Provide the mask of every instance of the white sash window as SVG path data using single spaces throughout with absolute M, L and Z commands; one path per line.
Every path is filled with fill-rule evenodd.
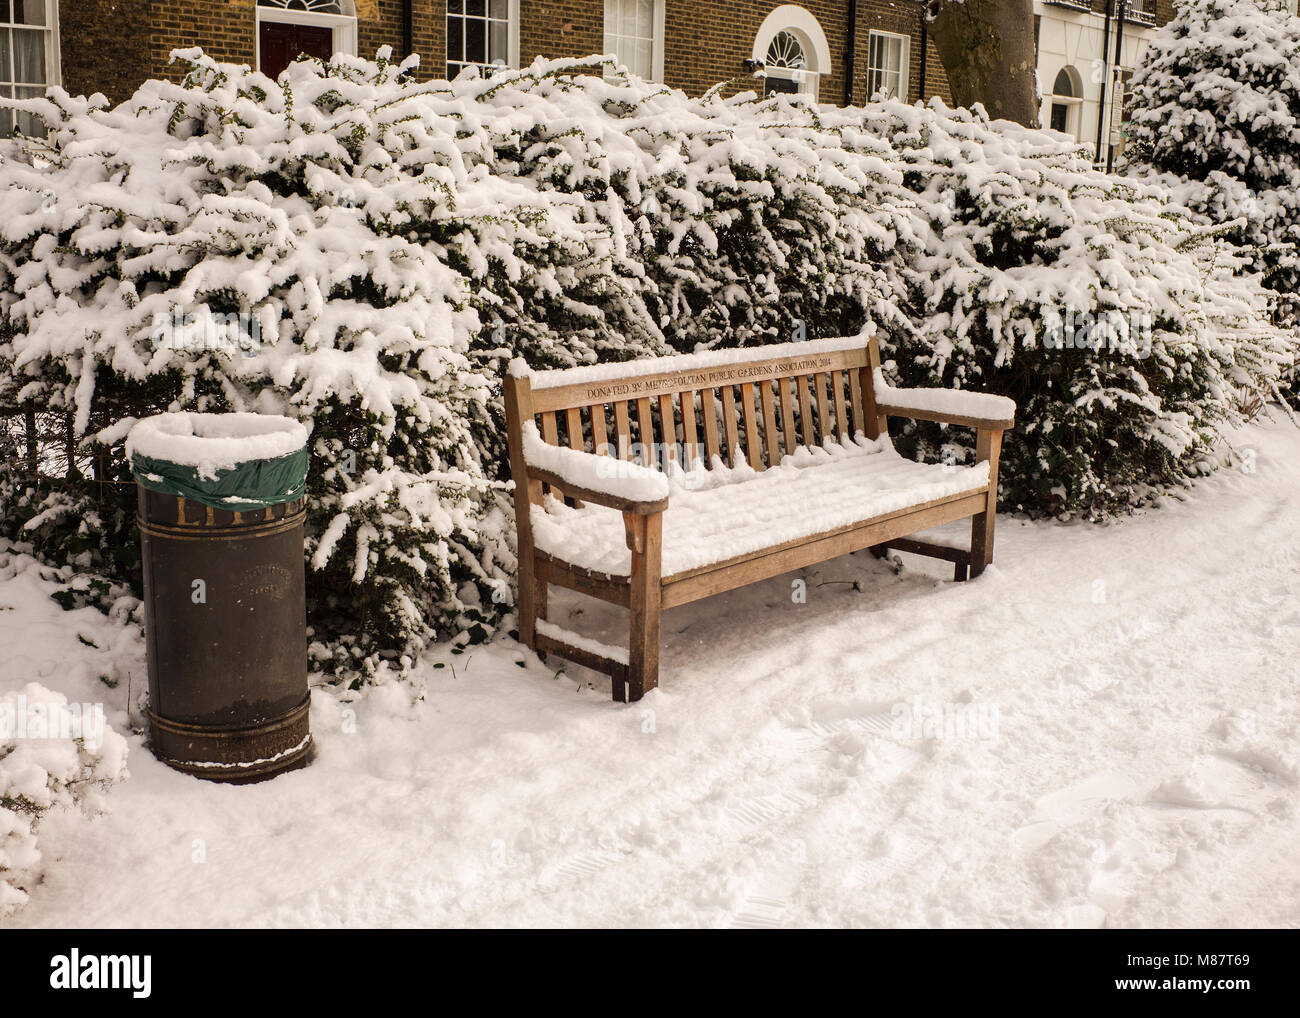
M 25 99 L 43 96 L 49 85 L 58 83 L 57 10 L 55 0 L 0 0 L 0 95 L 13 99 Z M 43 133 L 43 125 L 30 115 L 5 109 L 0 111 L 0 134 L 9 135 L 15 128 L 23 134 L 38 135 Z

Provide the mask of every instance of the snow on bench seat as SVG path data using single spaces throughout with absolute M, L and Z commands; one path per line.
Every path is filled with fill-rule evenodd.
M 730 470 L 715 460 L 712 470 L 697 469 L 671 477 L 669 500 L 663 523 L 662 575 L 668 577 L 861 522 L 927 502 L 986 488 L 989 479 L 988 462 L 963 467 L 921 463 L 899 456 L 886 436 L 874 442 L 859 435 L 856 441 L 810 449 L 800 447 L 776 466 L 757 473 L 745 464 Z M 597 505 L 574 509 L 551 497 L 530 509 L 535 548 L 557 559 L 591 571 L 621 576 L 630 574 L 631 562 L 621 513 Z

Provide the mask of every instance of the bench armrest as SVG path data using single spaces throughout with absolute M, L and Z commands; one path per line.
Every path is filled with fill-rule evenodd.
M 1013 425 L 1016 405 L 1010 398 L 997 395 L 950 389 L 894 388 L 887 383 L 880 368 L 876 368 L 873 377 L 877 411 L 882 414 L 936 422 L 991 429 L 1007 429 Z
M 528 421 L 522 425 L 523 457 L 530 481 L 539 481 L 559 487 L 565 494 L 585 502 L 590 502 L 637 515 L 648 515 L 664 511 L 667 507 L 669 494 L 668 480 L 664 474 L 632 462 L 549 444 L 543 440 L 534 422 Z

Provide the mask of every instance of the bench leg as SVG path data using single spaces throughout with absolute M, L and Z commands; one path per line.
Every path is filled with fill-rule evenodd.
M 535 561 L 530 555 L 525 559 L 521 559 L 519 565 L 518 621 L 518 637 L 520 642 L 529 647 L 535 649 L 535 624 L 537 619 L 547 619 L 548 583 L 545 563 Z
M 531 648 L 535 647 L 535 622 L 537 617 L 536 602 L 536 593 L 533 562 L 531 556 L 521 557 L 519 563 L 518 601 L 518 638 L 520 642 Z
M 988 510 L 972 517 L 972 531 L 969 576 L 973 578 L 979 576 L 992 561 L 993 551 L 995 511 Z
M 628 702 L 640 701 L 647 691 L 657 686 L 660 633 L 660 609 L 657 584 L 653 596 L 638 600 L 634 595 L 631 618 L 628 681 Z
M 986 498 L 986 510 L 972 517 L 972 530 L 969 575 L 974 578 L 980 575 L 993 560 L 994 534 L 996 514 L 998 479 L 998 471 L 1002 430 L 980 429 L 977 434 L 976 461 L 989 461 L 990 483 Z
M 629 548 L 632 552 L 629 607 L 629 656 L 627 701 L 639 701 L 647 691 L 657 687 L 660 635 L 661 595 L 660 560 L 662 532 L 662 515 L 641 516 L 624 514 Z
M 532 585 L 533 595 L 534 618 L 544 620 L 548 618 L 548 606 L 549 580 L 548 567 L 545 562 L 534 562 Z

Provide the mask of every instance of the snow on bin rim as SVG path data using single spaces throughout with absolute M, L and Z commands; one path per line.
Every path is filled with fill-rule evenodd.
M 513 358 L 508 365 L 508 372 L 512 377 L 528 378 L 534 390 L 573 384 L 585 384 L 650 374 L 666 373 L 732 365 L 747 362 L 772 360 L 857 349 L 865 346 L 876 330 L 874 323 L 868 323 L 867 328 L 857 335 L 739 348 L 714 349 L 691 354 L 680 354 L 558 369 L 532 370 L 523 358 Z
M 301 422 L 284 416 L 252 413 L 218 413 L 180 412 L 160 414 L 141 420 L 132 427 L 127 438 L 126 448 L 128 460 L 140 456 L 194 468 L 201 477 L 213 478 L 218 471 L 231 469 L 248 462 L 277 459 L 291 454 L 306 446 L 309 432 Z

